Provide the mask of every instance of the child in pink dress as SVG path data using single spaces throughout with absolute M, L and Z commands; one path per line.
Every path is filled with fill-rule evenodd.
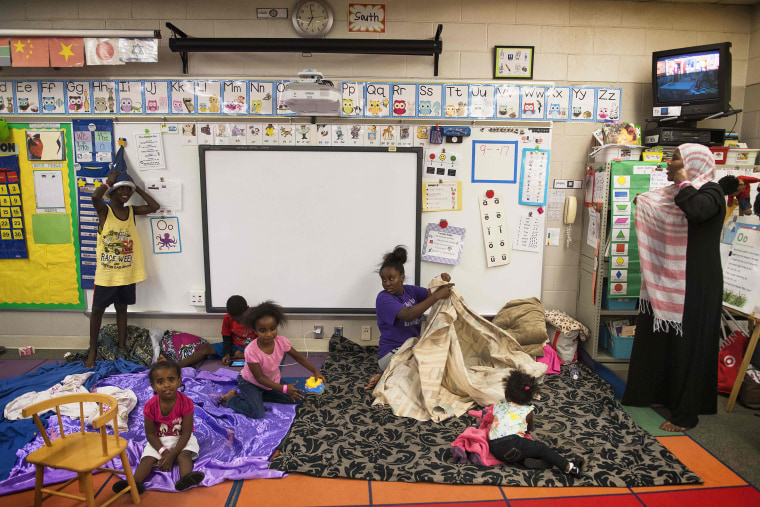
M 244 355 L 246 364 L 238 377 L 238 386 L 239 392 L 234 389 L 222 396 L 220 402 L 235 411 L 254 419 L 262 419 L 265 414 L 264 402 L 292 404 L 303 399 L 303 392 L 292 384 L 280 384 L 281 379 L 279 366 L 286 353 L 303 366 L 312 372 L 314 377 L 326 382 L 320 371 L 305 357 L 293 348 L 288 339 L 278 334 L 278 327 L 286 322 L 283 308 L 269 300 L 248 311 L 245 320 L 246 327 L 252 328 L 258 337 L 245 347 Z

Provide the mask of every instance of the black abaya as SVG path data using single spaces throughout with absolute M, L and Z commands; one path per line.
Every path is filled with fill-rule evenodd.
M 712 414 L 717 412 L 717 387 L 720 317 L 722 298 L 723 278 L 720 255 L 720 238 L 726 210 L 725 197 L 719 185 L 711 182 L 704 185 L 698 190 L 691 186 L 683 187 L 675 197 L 675 202 L 685 214 L 688 222 L 685 293 L 682 337 L 671 326 L 668 332 L 654 331 L 652 311 L 642 304 L 642 312 L 638 315 L 626 389 L 622 401 L 623 405 L 642 406 L 661 404 L 671 411 L 670 422 L 677 426 L 689 428 L 696 426 L 699 414 Z

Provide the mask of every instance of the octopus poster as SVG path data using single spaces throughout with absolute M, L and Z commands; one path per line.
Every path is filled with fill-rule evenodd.
M 155 254 L 172 253 L 181 253 L 181 244 L 178 218 L 173 216 L 171 217 L 157 217 L 151 218 L 151 230 L 153 241 L 153 250 Z

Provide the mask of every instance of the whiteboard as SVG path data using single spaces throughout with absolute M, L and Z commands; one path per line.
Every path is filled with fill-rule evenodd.
M 377 271 L 382 254 L 399 245 L 407 245 L 410 262 L 405 266 L 407 283 L 418 284 L 419 217 L 421 206 L 421 149 L 358 148 L 265 146 L 200 146 L 200 152 L 207 308 L 212 312 L 223 311 L 228 297 L 234 294 L 246 295 L 249 301 L 276 300 L 292 313 L 331 313 L 362 314 L 373 313 L 379 287 Z
M 426 286 L 432 278 L 443 272 L 450 273 L 457 289 L 472 308 L 483 315 L 494 315 L 507 302 L 513 299 L 532 297 L 541 298 L 544 241 L 539 241 L 539 252 L 513 250 L 510 264 L 491 268 L 486 267 L 486 256 L 479 211 L 478 201 L 490 188 L 504 196 L 508 223 L 514 236 L 519 216 L 537 210 L 536 206 L 519 205 L 519 183 L 475 183 L 471 182 L 473 141 L 518 141 L 518 154 L 525 147 L 535 148 L 538 137 L 542 138 L 541 148 L 550 148 L 551 131 L 532 135 L 526 126 L 489 124 L 485 127 L 473 127 L 471 137 L 465 137 L 461 144 L 423 145 L 423 162 L 427 162 L 430 149 L 446 148 L 448 153 L 457 155 L 462 186 L 462 211 L 410 212 L 422 232 L 428 223 L 438 224 L 444 218 L 451 226 L 464 228 L 466 232 L 460 265 L 455 266 L 422 261 L 418 268 L 411 261 L 407 263 L 407 282 Z M 161 255 L 153 254 L 150 221 L 147 217 L 137 217 L 137 226 L 143 245 L 147 279 L 137 285 L 137 301 L 128 311 L 189 316 L 206 314 L 206 308 L 190 306 L 190 291 L 207 291 L 205 267 L 199 147 L 185 145 L 180 134 L 162 134 L 166 163 L 166 170 L 137 170 L 137 157 L 134 134 L 144 134 L 146 128 L 155 131 L 160 129 L 160 124 L 119 122 L 114 125 L 116 137 L 127 137 L 126 158 L 132 175 L 138 183 L 163 177 L 170 181 L 180 181 L 182 186 L 182 209 L 171 215 L 178 217 L 181 237 L 181 252 Z M 421 249 L 422 237 L 414 244 L 375 234 L 374 238 L 379 238 L 376 250 L 366 256 L 369 275 L 365 282 L 368 294 L 372 294 L 372 304 L 366 315 L 374 315 L 374 297 L 382 288 L 376 271 L 383 254 L 400 242 L 415 250 Z M 251 281 L 240 292 L 252 305 L 276 295 L 255 292 L 255 286 Z M 347 247 L 345 237 L 325 238 L 326 248 L 338 255 Z M 257 197 L 255 189 L 248 189 L 242 202 L 247 203 Z M 347 277 L 338 269 L 331 279 L 339 281 Z M 296 306 L 291 300 L 279 300 L 284 307 L 292 308 Z M 213 297 L 215 307 L 223 306 L 227 299 L 219 303 L 217 299 L 231 294 Z M 390 202 L 381 186 L 375 193 Z M 88 309 L 92 299 L 92 291 L 85 291 Z M 277 163 L 277 169 L 288 171 L 290 167 Z M 417 192 L 416 180 L 409 192 Z M 249 214 L 234 218 L 242 222 Z M 319 293 L 325 293 L 328 289 L 318 288 Z M 304 167 L 314 167 L 314 163 L 307 163 Z

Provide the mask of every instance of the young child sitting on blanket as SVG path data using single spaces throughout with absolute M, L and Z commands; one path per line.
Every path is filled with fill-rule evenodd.
M 239 393 L 234 389 L 221 397 L 220 402 L 235 411 L 254 419 L 262 419 L 265 415 L 264 402 L 292 404 L 304 398 L 302 391 L 296 388 L 294 384 L 280 384 L 280 371 L 279 366 L 286 353 L 313 373 L 314 378 L 327 382 L 320 371 L 305 357 L 294 349 L 286 337 L 278 335 L 278 327 L 286 322 L 283 308 L 269 300 L 248 311 L 245 320 L 245 325 L 254 330 L 257 336 L 244 350 L 246 365 L 238 376 Z
M 533 427 L 534 406 L 530 405 L 537 388 L 536 379 L 521 370 L 514 370 L 508 379 L 504 399 L 493 406 L 493 421 L 489 435 L 489 450 L 494 457 L 507 464 L 520 463 L 529 468 L 547 469 L 555 466 L 565 473 L 578 477 L 582 474 L 582 470 L 585 460 L 581 457 L 573 457 L 570 462 L 548 446 L 531 438 L 529 434 Z
M 407 251 L 403 246 L 397 246 L 393 251 L 385 254 L 379 272 L 383 289 L 376 298 L 376 310 L 378 327 L 380 332 L 378 355 L 378 366 L 383 371 L 388 367 L 395 352 L 407 339 L 419 336 L 421 332 L 422 314 L 437 301 L 449 297 L 452 284 L 442 285 L 434 293 L 423 287 L 412 285 L 404 285 L 405 278 L 404 265 L 407 259 Z M 365 390 L 373 389 L 383 374 L 379 373 L 371 378 Z M 448 283 L 451 279 L 450 275 L 442 273 L 441 278 Z
M 183 387 L 180 367 L 174 362 L 164 361 L 155 363 L 149 372 L 149 378 L 152 388 L 156 394 L 144 406 L 144 423 L 147 441 L 139 464 L 134 474 L 138 491 L 141 495 L 145 490 L 144 481 L 155 465 L 161 471 L 171 471 L 176 461 L 179 466 L 180 478 L 175 484 L 175 490 L 181 491 L 198 484 L 204 479 L 205 473 L 193 470 L 193 461 L 198 458 L 199 446 L 193 431 L 193 418 L 194 406 L 192 400 L 177 389 Z M 127 480 L 120 480 L 112 486 L 113 492 L 119 492 L 128 486 Z
M 221 332 L 223 341 L 213 345 L 217 355 L 223 356 L 222 362 L 225 366 L 229 366 L 233 361 L 244 359 L 244 350 L 256 337 L 255 331 L 244 324 L 245 317 L 249 310 L 248 304 L 245 298 L 239 295 L 234 295 L 228 298 L 226 305 L 227 313 L 224 317 Z

